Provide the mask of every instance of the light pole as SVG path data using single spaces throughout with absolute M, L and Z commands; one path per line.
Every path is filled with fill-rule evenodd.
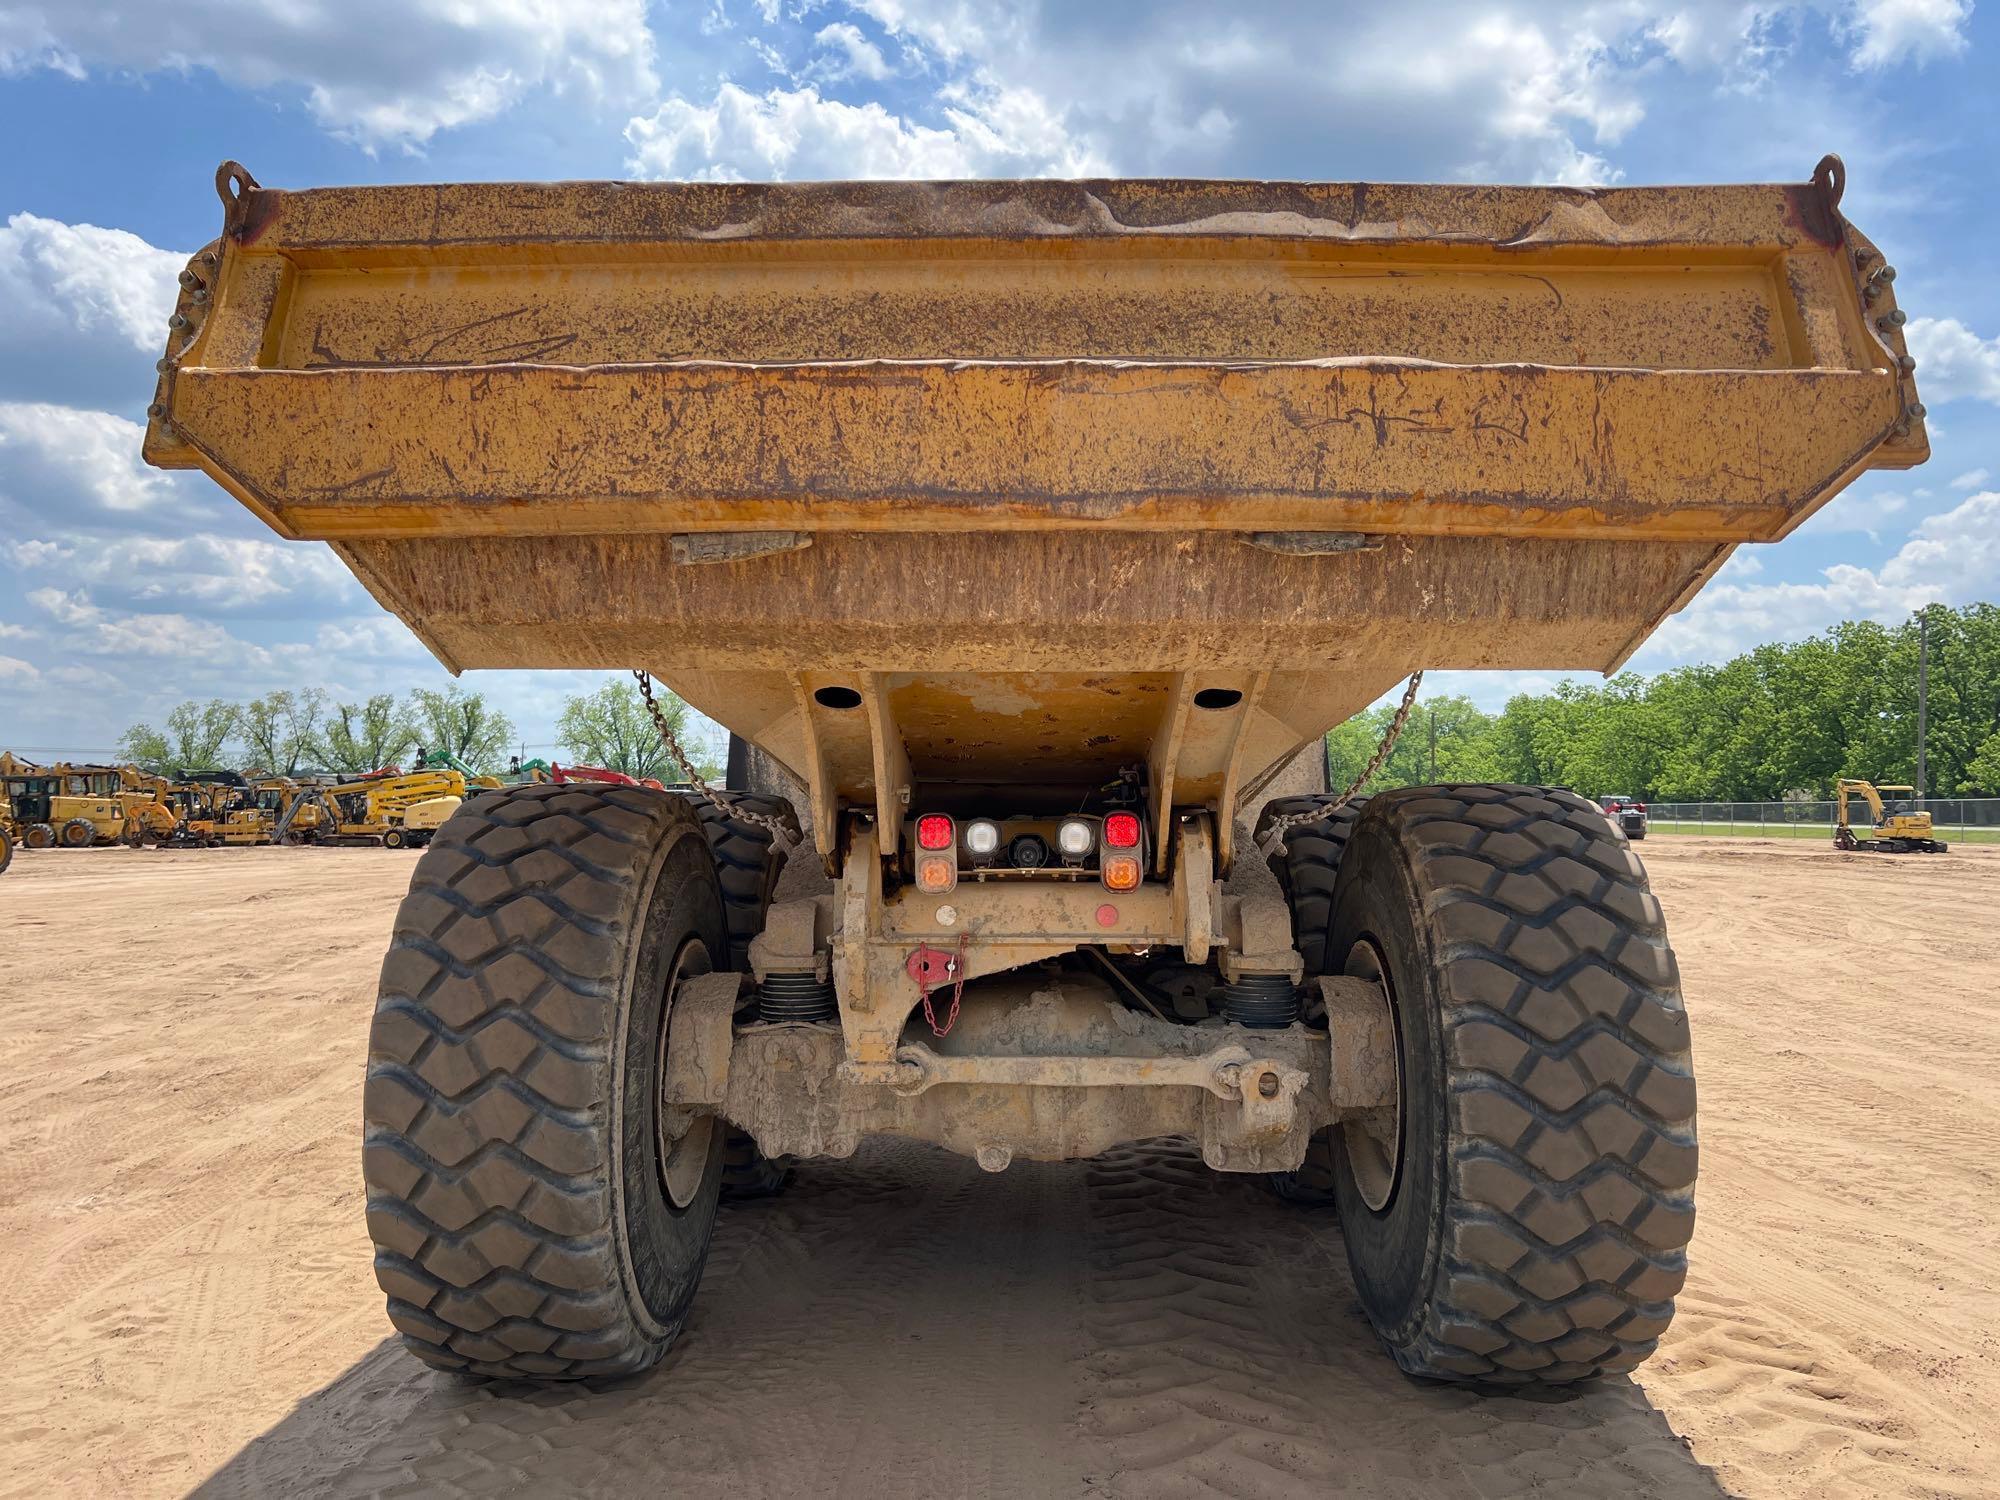
M 1927 723 L 1928 647 L 1928 605 L 1919 614 L 1920 636 L 1920 656 L 1918 686 L 1915 790 L 1916 804 L 1921 808 L 1924 804 L 1927 791 Z

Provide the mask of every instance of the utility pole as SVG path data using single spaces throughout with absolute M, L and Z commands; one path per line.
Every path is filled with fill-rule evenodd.
M 1928 674 L 1928 606 L 1919 614 L 1920 632 L 1920 656 L 1918 686 L 1915 792 L 1918 808 L 1923 806 L 1927 792 L 1927 696 Z

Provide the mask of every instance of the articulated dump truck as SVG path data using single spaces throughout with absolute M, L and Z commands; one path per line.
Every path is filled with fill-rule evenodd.
M 222 168 L 223 235 L 187 265 L 145 443 L 152 463 L 203 469 L 284 537 L 323 539 L 447 667 L 644 671 L 736 736 L 726 789 L 539 784 L 474 791 L 421 855 L 382 970 L 365 1094 L 366 1207 L 390 1319 L 418 1357 L 443 1368 L 549 1380 L 637 1370 L 660 1360 L 688 1314 L 722 1194 L 778 1189 L 794 1162 L 846 1157 L 874 1136 L 934 1142 L 995 1172 L 1156 1137 L 1191 1138 L 1208 1165 L 1338 1213 L 1360 1306 L 1405 1372 L 1482 1383 L 1565 1383 L 1632 1368 L 1656 1347 L 1684 1278 L 1696 1168 L 1695 1089 L 1677 967 L 1641 862 L 1595 806 L 1559 788 L 1450 784 L 1344 799 L 1325 777 L 1322 736 L 1423 668 L 1614 670 L 1743 543 L 1781 539 L 1864 469 L 1917 465 L 1928 449 L 1888 264 L 1839 211 L 1843 172 L 1832 158 L 1799 184 L 1613 190 L 1186 181 L 404 186 L 286 191 Z

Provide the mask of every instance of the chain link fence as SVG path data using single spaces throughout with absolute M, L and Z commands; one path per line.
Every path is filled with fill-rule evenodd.
M 1822 839 L 1830 841 L 1837 816 L 1837 803 L 1832 799 L 1803 801 L 1648 803 L 1649 829 L 1651 833 Z M 1936 837 L 1949 843 L 2000 843 L 2000 798 L 1932 798 L 1920 804 L 1931 813 Z M 1859 828 L 1871 821 L 1865 800 L 1856 797 L 1850 801 L 1850 820 Z M 1901 799 L 1890 806 L 1905 806 Z

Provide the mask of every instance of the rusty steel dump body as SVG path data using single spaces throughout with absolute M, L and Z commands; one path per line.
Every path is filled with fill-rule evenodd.
M 883 855 L 895 854 L 911 786 L 945 800 L 975 788 L 1057 796 L 1145 763 L 1156 820 L 1180 806 L 1216 812 L 1217 865 L 1228 868 L 1234 814 L 1275 768 L 1417 667 L 1613 669 L 1742 542 L 1779 539 L 1864 469 L 1920 464 L 1927 444 L 1882 258 L 1840 215 L 1837 162 L 1805 184 L 1617 189 L 1154 181 L 726 185 L 595 183 L 270 190 L 224 168 L 225 235 L 190 264 L 145 444 L 151 463 L 204 469 L 286 537 L 324 539 L 449 668 L 650 668 L 686 700 L 774 755 L 808 786 L 822 853 L 833 860 L 841 807 L 875 808 Z

